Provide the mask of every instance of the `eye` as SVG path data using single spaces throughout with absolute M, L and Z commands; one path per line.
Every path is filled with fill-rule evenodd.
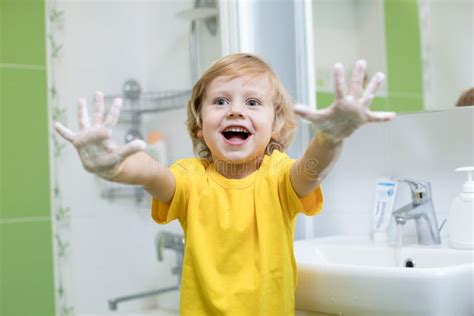
M 261 105 L 261 102 L 259 100 L 255 99 L 249 99 L 247 102 L 247 104 L 253 107 L 254 106 Z
M 216 98 L 213 102 L 213 104 L 221 105 L 225 105 L 227 103 L 225 102 L 229 102 L 224 98 Z

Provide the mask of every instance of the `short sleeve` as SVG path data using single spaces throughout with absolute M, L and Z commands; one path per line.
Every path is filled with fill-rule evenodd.
M 282 205 L 288 212 L 291 218 L 301 212 L 310 216 L 315 215 L 321 212 L 323 205 L 323 196 L 321 186 L 316 187 L 311 193 L 303 197 L 299 197 L 295 191 L 291 182 L 290 170 L 295 160 L 290 158 L 285 154 L 280 153 L 279 156 L 273 164 L 275 170 L 274 174 L 277 178 L 280 201 Z
M 323 205 L 323 197 L 322 193 L 321 186 L 316 187 L 312 192 L 307 195 L 303 197 L 299 197 L 292 186 L 290 174 L 290 168 L 282 175 L 280 185 L 280 191 L 284 193 L 288 210 L 291 216 L 294 216 L 301 212 L 308 216 L 312 216 L 317 214 L 321 212 Z
M 152 217 L 157 223 L 164 224 L 176 219 L 178 219 L 182 225 L 186 222 L 188 202 L 190 189 L 193 164 L 185 159 L 176 161 L 170 168 L 170 170 L 174 176 L 176 184 L 174 193 L 172 198 L 168 203 L 164 203 L 154 198 L 152 200 Z

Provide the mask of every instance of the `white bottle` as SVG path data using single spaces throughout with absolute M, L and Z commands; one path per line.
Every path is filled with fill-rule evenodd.
M 474 183 L 472 175 L 474 167 L 461 167 L 463 168 L 458 168 L 454 171 L 463 171 L 468 172 L 468 181 L 463 184 L 463 192 L 453 200 L 450 210 L 448 223 L 449 225 L 449 234 L 450 244 L 453 248 L 464 249 L 474 249 Z
M 376 188 L 374 204 L 373 215 L 373 238 L 376 243 L 386 243 L 388 240 L 388 234 L 390 223 L 392 219 L 392 215 L 397 188 L 397 182 L 394 181 L 388 178 L 378 178 L 376 182 Z

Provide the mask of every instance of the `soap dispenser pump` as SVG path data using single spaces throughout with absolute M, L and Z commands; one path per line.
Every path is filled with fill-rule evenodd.
M 454 199 L 451 205 L 448 222 L 449 226 L 450 243 L 451 247 L 461 249 L 474 249 L 474 184 L 473 177 L 474 167 L 470 166 L 471 167 L 461 167 L 454 170 L 458 172 L 468 172 L 468 179 L 463 186 L 463 192 Z

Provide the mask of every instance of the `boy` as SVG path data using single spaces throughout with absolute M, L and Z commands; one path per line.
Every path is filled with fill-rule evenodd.
M 293 105 L 287 93 L 269 66 L 258 57 L 250 54 L 233 54 L 217 60 L 194 86 L 188 106 L 187 127 L 193 142 L 194 151 L 199 158 L 180 159 L 169 168 L 159 164 L 143 152 L 146 145 L 138 139 L 120 148 L 110 141 L 110 128 L 116 123 L 122 100 L 116 99 L 105 119 L 102 93 L 96 94 L 92 127 L 88 120 L 85 101 L 79 100 L 79 118 L 80 132 L 74 133 L 57 123 L 55 127 L 61 135 L 75 145 L 86 169 L 110 181 L 141 185 L 153 196 L 152 217 L 159 223 L 165 223 L 178 218 L 185 234 L 185 252 L 183 264 L 180 311 L 181 315 L 294 315 L 294 296 L 297 274 L 293 251 L 294 226 L 297 213 L 316 214 L 322 209 L 322 195 L 319 185 L 326 176 L 340 153 L 343 141 L 364 123 L 372 121 L 387 121 L 394 117 L 393 113 L 371 112 L 368 108 L 375 92 L 383 79 L 383 74 L 376 74 L 363 93 L 362 86 L 366 65 L 364 61 L 357 61 L 348 93 L 344 91 L 344 77 L 342 65 L 335 65 L 335 101 L 332 106 L 320 111 Z M 295 161 L 283 153 L 291 141 L 296 124 L 293 111 L 311 122 L 318 131 L 301 158 Z

